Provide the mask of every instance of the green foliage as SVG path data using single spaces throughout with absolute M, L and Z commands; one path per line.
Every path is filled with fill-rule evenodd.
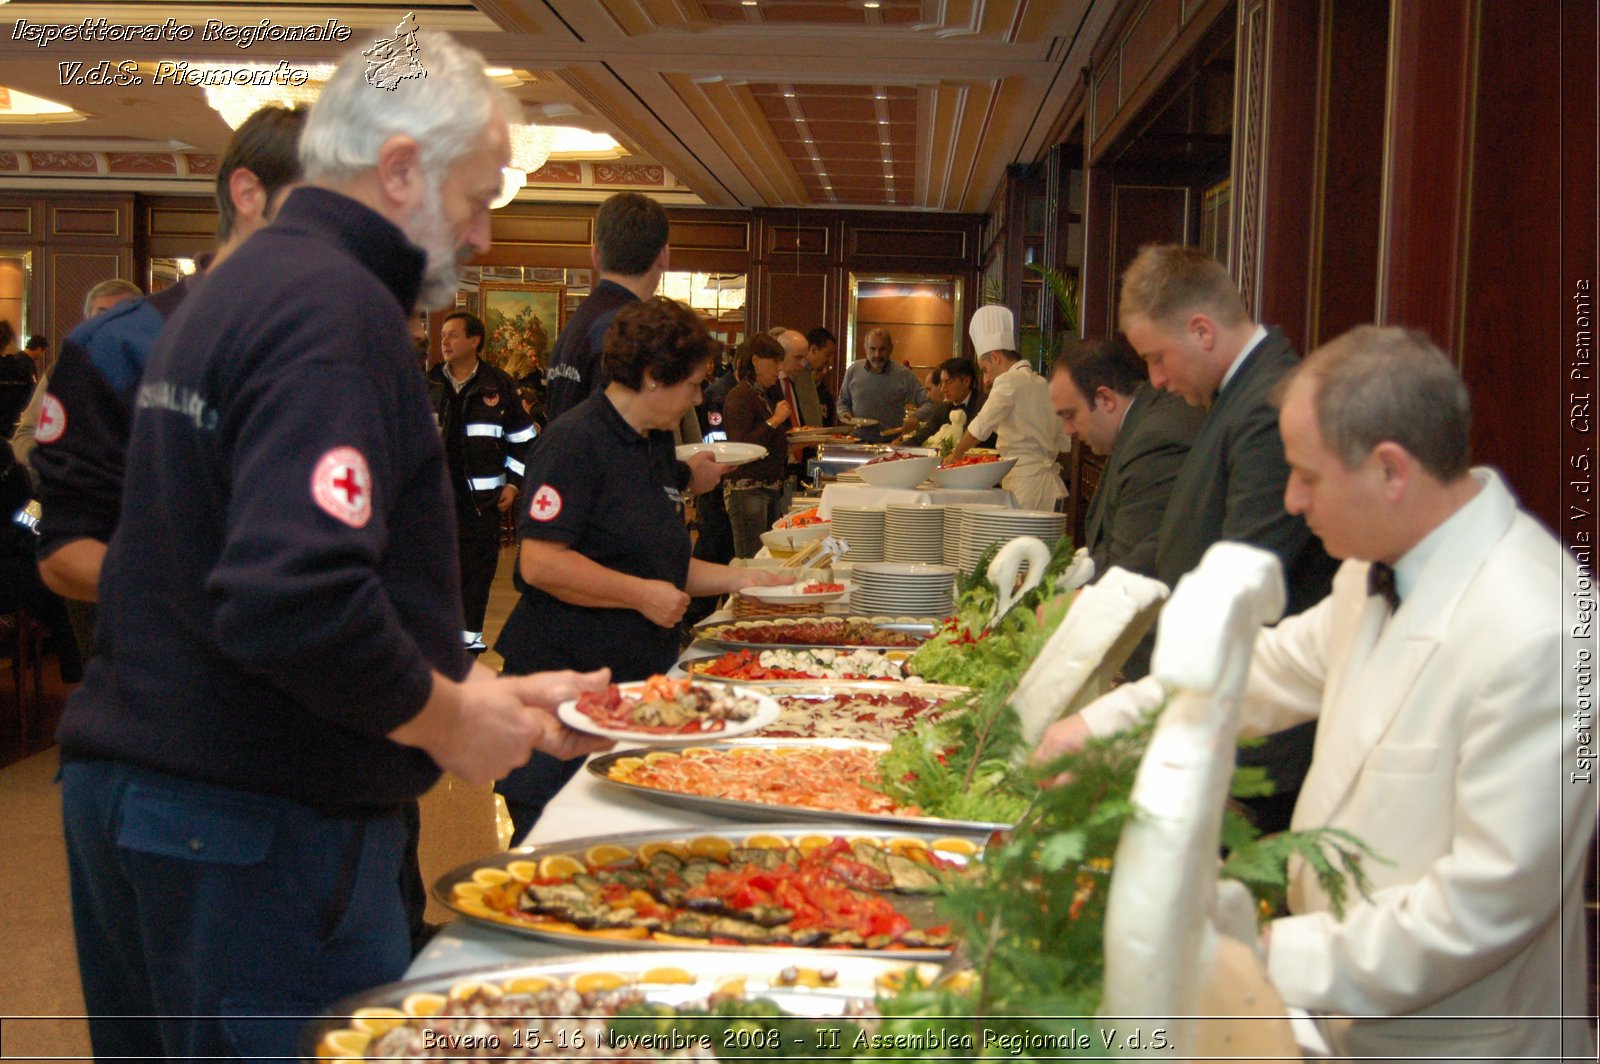
M 1349 888 L 1352 883 L 1363 898 L 1369 895 L 1369 882 L 1362 863 L 1365 858 L 1388 863 L 1351 834 L 1336 828 L 1317 828 L 1254 838 L 1232 848 L 1220 871 L 1221 876 L 1240 881 L 1272 909 L 1280 908 L 1288 883 L 1288 863 L 1291 857 L 1299 857 L 1313 870 L 1335 916 L 1342 918 L 1349 899 Z
M 1048 268 L 1039 263 L 1030 262 L 1025 264 L 1026 268 L 1040 275 L 1056 302 L 1058 313 L 1055 335 L 1076 335 L 1078 331 L 1077 298 L 1077 279 L 1059 270 Z M 1052 343 L 1046 350 L 1055 350 Z

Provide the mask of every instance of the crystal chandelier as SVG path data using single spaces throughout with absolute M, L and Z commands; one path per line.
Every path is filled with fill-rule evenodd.
M 490 205 L 495 209 L 507 205 L 525 185 L 529 174 L 541 168 L 550 156 L 554 140 L 553 129 L 544 126 L 521 124 L 513 124 L 509 127 L 511 146 L 511 164 L 503 170 L 503 183 L 499 197 Z

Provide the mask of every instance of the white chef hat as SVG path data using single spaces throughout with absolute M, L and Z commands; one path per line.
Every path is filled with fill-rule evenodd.
M 1003 306 L 991 305 L 981 307 L 973 314 L 969 327 L 969 333 L 976 355 L 981 357 L 995 350 L 1016 351 L 1012 311 Z

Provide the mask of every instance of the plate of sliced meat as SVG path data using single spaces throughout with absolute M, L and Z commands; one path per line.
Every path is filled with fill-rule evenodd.
M 781 707 L 770 697 L 732 685 L 697 683 L 689 679 L 656 676 L 644 681 L 610 685 L 604 691 L 584 692 L 578 699 L 564 702 L 557 707 L 558 719 L 575 730 L 619 740 L 643 743 L 675 743 L 694 737 L 726 738 L 759 730 L 777 720 Z

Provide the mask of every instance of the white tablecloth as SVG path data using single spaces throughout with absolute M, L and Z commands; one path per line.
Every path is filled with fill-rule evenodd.
M 1015 509 L 1018 505 L 1015 496 L 1008 490 L 1001 488 L 970 490 L 935 488 L 892 489 L 860 484 L 844 484 L 835 483 L 824 487 L 819 506 L 819 517 L 829 519 L 834 506 L 883 509 L 892 504 L 934 504 L 941 505 L 996 504 Z

